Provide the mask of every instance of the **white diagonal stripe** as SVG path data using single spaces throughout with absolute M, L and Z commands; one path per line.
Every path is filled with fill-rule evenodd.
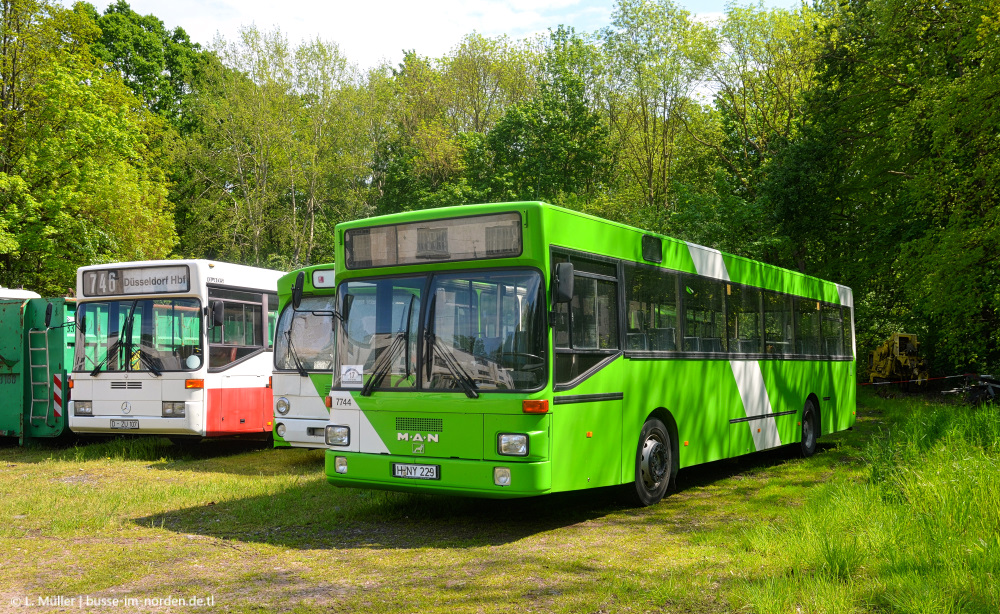
M 351 430 L 351 437 L 349 446 L 345 447 L 331 448 L 352 452 L 358 452 L 378 454 L 389 454 L 389 450 L 363 411 L 359 409 L 338 409 L 334 407 L 330 414 L 330 424 L 348 426 Z M 350 393 L 339 393 L 335 391 L 330 394 L 336 399 L 336 395 Z
M 746 416 L 751 417 L 767 415 L 772 413 L 772 408 L 758 361 L 738 361 L 732 360 L 730 364 L 740 393 Z M 781 444 L 774 417 L 751 420 L 744 423 L 750 427 L 756 450 L 760 451 L 782 445 Z
M 718 250 L 687 242 L 687 245 L 697 273 L 696 274 L 724 281 L 730 281 L 727 268 L 723 259 L 721 252 Z

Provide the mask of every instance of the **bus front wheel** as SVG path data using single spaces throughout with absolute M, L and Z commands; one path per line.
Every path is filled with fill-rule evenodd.
M 817 439 L 819 432 L 819 427 L 818 412 L 812 399 L 811 398 L 806 401 L 803 412 L 801 423 L 801 432 L 800 449 L 803 457 L 809 457 L 813 455 L 817 448 Z
M 643 506 L 653 505 L 662 499 L 669 485 L 672 465 L 672 457 L 670 436 L 662 421 L 656 418 L 651 418 L 645 422 L 640 435 L 636 452 L 634 488 L 632 494 L 633 501 Z

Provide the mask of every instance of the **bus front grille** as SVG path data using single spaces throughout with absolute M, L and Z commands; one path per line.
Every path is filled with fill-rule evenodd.
M 142 381 L 111 381 L 110 384 L 110 388 L 113 390 L 138 389 L 142 389 Z
M 396 417 L 396 429 L 399 431 L 438 432 L 443 432 L 443 420 L 439 418 L 420 418 Z

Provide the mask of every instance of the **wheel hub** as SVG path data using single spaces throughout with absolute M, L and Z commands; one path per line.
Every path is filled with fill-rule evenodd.
M 803 422 L 803 440 L 807 447 L 812 447 L 815 435 L 814 425 L 811 414 Z
M 668 450 L 660 441 L 654 438 L 648 438 L 643 445 L 641 460 L 641 472 L 643 481 L 648 488 L 653 488 L 661 482 L 666 476 L 668 468 Z

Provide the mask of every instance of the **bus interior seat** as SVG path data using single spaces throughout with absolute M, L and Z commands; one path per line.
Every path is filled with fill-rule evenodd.
M 689 337 L 685 336 L 684 339 L 684 349 L 687 351 L 694 351 L 696 352 L 701 351 L 700 343 L 701 337 Z
M 631 332 L 626 334 L 626 348 L 629 350 L 648 350 L 649 348 L 646 334 L 641 332 Z
M 650 349 L 656 351 L 676 351 L 676 345 L 675 328 L 653 328 L 648 331 Z
M 721 339 L 712 337 L 714 338 L 701 338 L 700 343 L 701 351 L 703 352 L 722 353 L 722 343 Z

